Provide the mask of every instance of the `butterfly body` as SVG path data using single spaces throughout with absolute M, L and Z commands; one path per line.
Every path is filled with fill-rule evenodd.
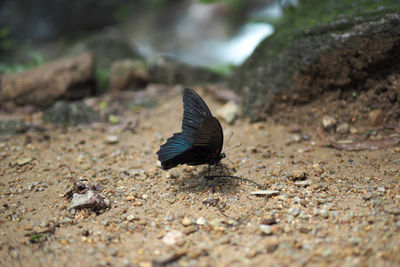
M 166 143 L 162 145 L 157 153 L 163 169 L 168 170 L 180 164 L 186 164 L 192 166 L 205 164 L 214 165 L 219 163 L 221 159 L 225 157 L 225 153 L 221 153 L 223 141 L 223 131 L 220 123 L 211 113 L 208 107 L 202 98 L 191 89 L 187 88 L 184 91 L 183 101 L 184 105 L 184 112 L 182 124 L 182 132 L 173 134 L 173 136 L 168 139 Z

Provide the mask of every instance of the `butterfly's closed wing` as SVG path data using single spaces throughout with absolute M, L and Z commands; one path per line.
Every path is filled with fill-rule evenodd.
M 163 144 L 157 153 L 163 169 L 169 169 L 181 164 L 195 165 L 206 164 L 214 164 L 221 159 L 220 154 L 222 149 L 223 137 L 222 127 L 219 122 L 211 113 L 205 102 L 191 89 L 186 88 L 184 92 L 183 100 L 184 104 L 184 112 L 181 133 L 176 133 Z
M 196 140 L 198 132 L 202 125 L 205 117 L 212 116 L 212 115 L 208 107 L 202 98 L 190 88 L 185 88 L 183 98 L 184 111 L 182 123 L 182 134 L 185 140 L 189 141 L 193 143 Z

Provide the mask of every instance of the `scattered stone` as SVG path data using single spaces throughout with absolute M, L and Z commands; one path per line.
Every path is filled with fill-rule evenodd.
M 367 201 L 372 199 L 374 197 L 373 193 L 369 193 L 371 192 L 367 193 L 363 196 L 362 195 L 363 200 Z
M 182 239 L 183 235 L 184 234 L 180 231 L 176 230 L 172 230 L 166 234 L 162 239 L 163 243 L 167 244 L 168 245 L 175 245 Z
M 392 207 L 385 207 L 384 210 L 389 213 L 398 216 L 396 215 L 400 215 L 400 208 Z
M 337 121 L 333 116 L 332 116 L 327 115 L 322 118 L 322 124 L 324 129 L 327 130 L 331 129 L 332 128 L 336 125 Z
M 168 170 L 165 174 L 165 176 L 168 180 L 169 178 L 174 179 L 179 178 L 180 174 L 177 170 L 173 169 Z
M 33 160 L 31 157 L 24 157 L 26 158 L 21 158 L 16 161 L 17 165 L 21 166 L 25 165 L 29 163 Z
M 259 228 L 262 234 L 267 235 L 271 235 L 273 234 L 272 227 L 270 225 L 262 224 L 259 227 Z
M 127 201 L 131 201 L 135 200 L 135 196 L 134 195 L 130 195 L 125 198 Z
M 349 131 L 350 131 L 351 134 L 355 134 L 358 133 L 358 129 L 354 127 L 350 127 Z
M 112 91 L 118 91 L 125 90 L 131 87 L 135 89 L 143 86 L 149 81 L 149 77 L 148 70 L 143 61 L 137 60 L 126 59 L 122 60 L 115 61 L 111 66 L 110 71 L 110 87 Z
M 307 173 L 305 171 L 299 170 L 295 170 L 297 171 L 294 171 L 288 175 L 290 179 L 294 181 L 305 180 L 307 179 Z
M 297 181 L 294 183 L 298 186 L 303 187 L 307 187 L 311 185 L 311 181 L 307 180 L 303 181 Z
M 81 124 L 86 124 L 91 122 L 96 119 L 97 116 L 95 112 L 82 101 L 68 102 L 63 100 L 59 100 L 53 105 L 44 112 L 43 117 L 43 121 L 58 124 L 68 125 L 75 126 Z
M 318 213 L 321 217 L 326 218 L 330 217 L 329 216 L 329 211 L 328 211 L 325 209 L 320 209 Z
M 399 228 L 400 228 L 400 221 L 399 219 L 396 223 L 396 227 Z
M 20 105 L 32 104 L 32 105 L 44 107 L 51 105 L 57 100 L 64 98 L 78 99 L 90 95 L 94 88 L 94 59 L 92 53 L 86 53 L 79 56 L 63 59 L 45 64 L 37 68 L 20 73 L 4 74 L 0 81 L 1 94 L 0 101 L 10 100 Z
M 178 260 L 178 259 L 188 253 L 186 249 L 183 249 L 179 251 L 174 251 L 160 256 L 154 260 L 151 266 L 166 266 L 171 263 Z M 141 266 L 143 266 L 142 264 Z
M 239 105 L 233 101 L 230 101 L 227 103 L 216 112 L 216 116 L 217 116 L 222 119 L 229 124 L 231 124 L 237 119 L 239 111 Z
M 15 121 L 17 120 L 0 120 L 0 136 L 3 135 L 12 135 L 20 133 L 22 133 L 28 130 L 29 127 L 30 126 L 26 124 L 25 121 L 21 120 Z
M 278 195 L 281 192 L 277 190 L 260 190 L 256 191 L 250 192 L 250 195 L 263 196 L 270 197 Z
M 386 191 L 385 188 L 386 187 L 379 187 L 378 186 L 377 191 L 380 192 L 384 193 Z
M 294 216 L 296 217 L 297 216 L 300 214 L 300 209 L 297 207 L 293 207 L 289 209 L 288 212 Z
M 196 224 L 199 225 L 206 225 L 207 221 L 204 217 L 200 217 L 196 220 Z
M 261 223 L 261 224 L 266 225 L 273 225 L 277 223 L 276 219 L 275 218 L 271 216 L 271 217 L 264 218 Z
M 109 144 L 115 144 L 119 142 L 119 136 L 115 135 L 108 135 L 106 138 L 106 143 Z
M 342 134 L 347 134 L 349 131 L 349 124 L 344 122 L 345 123 L 339 123 L 341 124 L 337 125 L 336 130 L 337 133 Z
M 165 215 L 167 216 L 164 217 L 164 221 L 167 222 L 172 222 L 175 218 L 174 214 L 173 213 L 169 213 Z
M 377 126 L 382 124 L 384 119 L 384 112 L 380 109 L 375 109 L 370 112 L 369 112 L 368 116 L 369 120 L 372 125 Z
M 181 222 L 183 226 L 188 226 L 193 224 L 194 222 L 194 220 L 188 217 L 184 217 Z
M 286 144 L 299 143 L 301 142 L 302 138 L 300 134 L 292 134 L 289 136 L 289 140 L 286 143 Z
M 125 218 L 130 222 L 131 222 L 135 220 L 137 220 L 137 219 L 134 215 L 130 214 L 132 215 L 129 215 Z
M 106 208 L 110 206 L 111 204 L 110 202 L 104 195 L 97 191 L 93 190 L 88 190 L 87 192 L 83 194 L 79 194 L 77 193 L 73 194 L 71 202 L 69 209 L 78 209 L 89 208 L 93 210 L 97 210 Z

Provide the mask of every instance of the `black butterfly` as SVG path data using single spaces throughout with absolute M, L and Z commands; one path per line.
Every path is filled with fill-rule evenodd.
M 168 139 L 166 143 L 162 145 L 157 153 L 163 169 L 168 170 L 180 164 L 185 164 L 193 166 L 204 164 L 215 165 L 219 163 L 222 158 L 225 158 L 225 153 L 221 153 L 223 142 L 223 131 L 220 123 L 211 113 L 208 107 L 202 98 L 190 88 L 184 89 L 183 100 L 184 111 L 182 125 L 182 132 L 173 134 L 173 136 Z

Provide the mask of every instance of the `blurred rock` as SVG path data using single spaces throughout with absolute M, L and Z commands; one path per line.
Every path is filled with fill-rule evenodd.
M 385 101 L 388 110 L 393 104 L 398 87 L 390 83 L 379 89 L 381 82 L 391 78 L 398 81 L 397 57 L 392 57 L 400 52 L 400 48 L 397 44 L 400 40 L 400 16 L 397 11 L 398 2 L 394 1 L 386 1 L 380 8 L 365 7 L 364 12 L 358 13 L 353 11 L 363 9 L 363 3 L 359 3 L 359 7 L 351 10 L 346 8 L 350 13 L 345 16 L 339 11 L 337 16 L 331 16 L 332 21 L 312 25 L 305 23 L 300 30 L 287 23 L 277 27 L 275 33 L 261 42 L 249 59 L 241 66 L 237 68 L 231 80 L 231 86 L 241 93 L 243 104 L 243 115 L 255 121 L 267 118 L 269 113 L 279 106 L 279 102 L 307 103 L 327 92 L 336 90 L 347 91 L 353 91 L 356 87 L 359 92 L 371 90 L 371 95 L 380 95 L 379 99 L 372 96 L 365 105 L 374 104 L 378 101 Z M 295 20 L 301 18 L 308 21 L 319 20 L 311 10 L 321 8 L 327 12 L 344 5 L 344 1 L 334 6 L 335 1 L 329 2 L 308 1 L 285 14 Z M 385 97 L 381 97 L 383 89 Z
M 75 45 L 68 49 L 67 53 L 73 55 L 89 52 L 93 54 L 96 60 L 95 62 L 97 70 L 98 69 L 104 68 L 108 70 L 111 65 L 116 61 L 121 60 L 132 58 L 141 58 L 141 57 L 129 40 L 120 30 L 114 27 L 108 27 L 102 31 L 98 32 L 83 39 L 77 42 Z
M 24 132 L 27 130 L 28 126 L 24 121 L 20 121 L 8 120 L 5 121 L 1 120 L 0 123 L 0 135 L 11 135 Z
M 337 122 L 336 119 L 332 116 L 327 115 L 322 118 L 322 125 L 325 130 L 328 130 L 332 128 L 336 125 Z
M 128 59 L 126 60 L 120 60 L 113 63 L 111 67 L 110 74 L 110 87 L 112 91 L 118 91 L 125 90 L 129 88 L 134 88 L 142 87 L 146 85 L 149 79 L 148 71 L 145 65 L 142 61 L 136 60 L 132 60 Z
M 337 133 L 341 134 L 345 134 L 349 132 L 349 124 L 347 123 L 339 123 L 341 124 L 337 125 L 336 130 Z
M 163 243 L 167 245 L 176 245 L 183 237 L 183 233 L 180 231 L 176 230 L 172 230 L 166 234 L 162 239 Z
M 95 210 L 103 209 L 109 207 L 111 204 L 109 199 L 108 199 L 102 194 L 97 191 L 91 189 L 86 192 L 82 194 L 78 194 L 78 193 L 73 194 L 71 202 L 69 209 L 76 209 L 89 208 Z
M 43 119 L 45 122 L 49 122 L 57 124 L 71 125 L 74 126 L 81 124 L 89 123 L 93 121 L 97 118 L 97 114 L 89 107 L 84 103 L 80 101 L 74 102 L 69 102 L 60 100 L 56 102 L 53 106 L 46 110 L 43 115 Z
M 374 126 L 382 125 L 384 118 L 384 112 L 380 109 L 375 109 L 370 112 L 369 111 L 368 118 L 370 123 Z
M 6 74 L 1 76 L 0 86 L 1 90 L 0 95 L 0 101 L 12 101 L 20 105 L 31 104 L 36 106 L 45 107 L 49 106 L 57 100 L 62 98 L 69 99 L 79 99 L 91 95 L 94 89 L 94 60 L 92 54 L 86 53 L 75 57 L 67 58 L 52 62 L 31 70 L 22 73 Z
M 225 121 L 226 123 L 231 124 L 237 119 L 239 111 L 239 105 L 232 101 L 231 101 L 227 103 L 222 107 L 216 111 L 216 116 L 217 116 Z
M 192 66 L 176 61 L 172 59 L 165 58 L 159 60 L 151 65 L 150 64 L 149 71 L 150 82 L 154 83 L 177 84 L 188 84 L 186 85 L 204 84 L 212 82 L 217 82 L 221 81 L 225 79 L 225 77 L 221 75 L 202 67 L 198 67 Z

